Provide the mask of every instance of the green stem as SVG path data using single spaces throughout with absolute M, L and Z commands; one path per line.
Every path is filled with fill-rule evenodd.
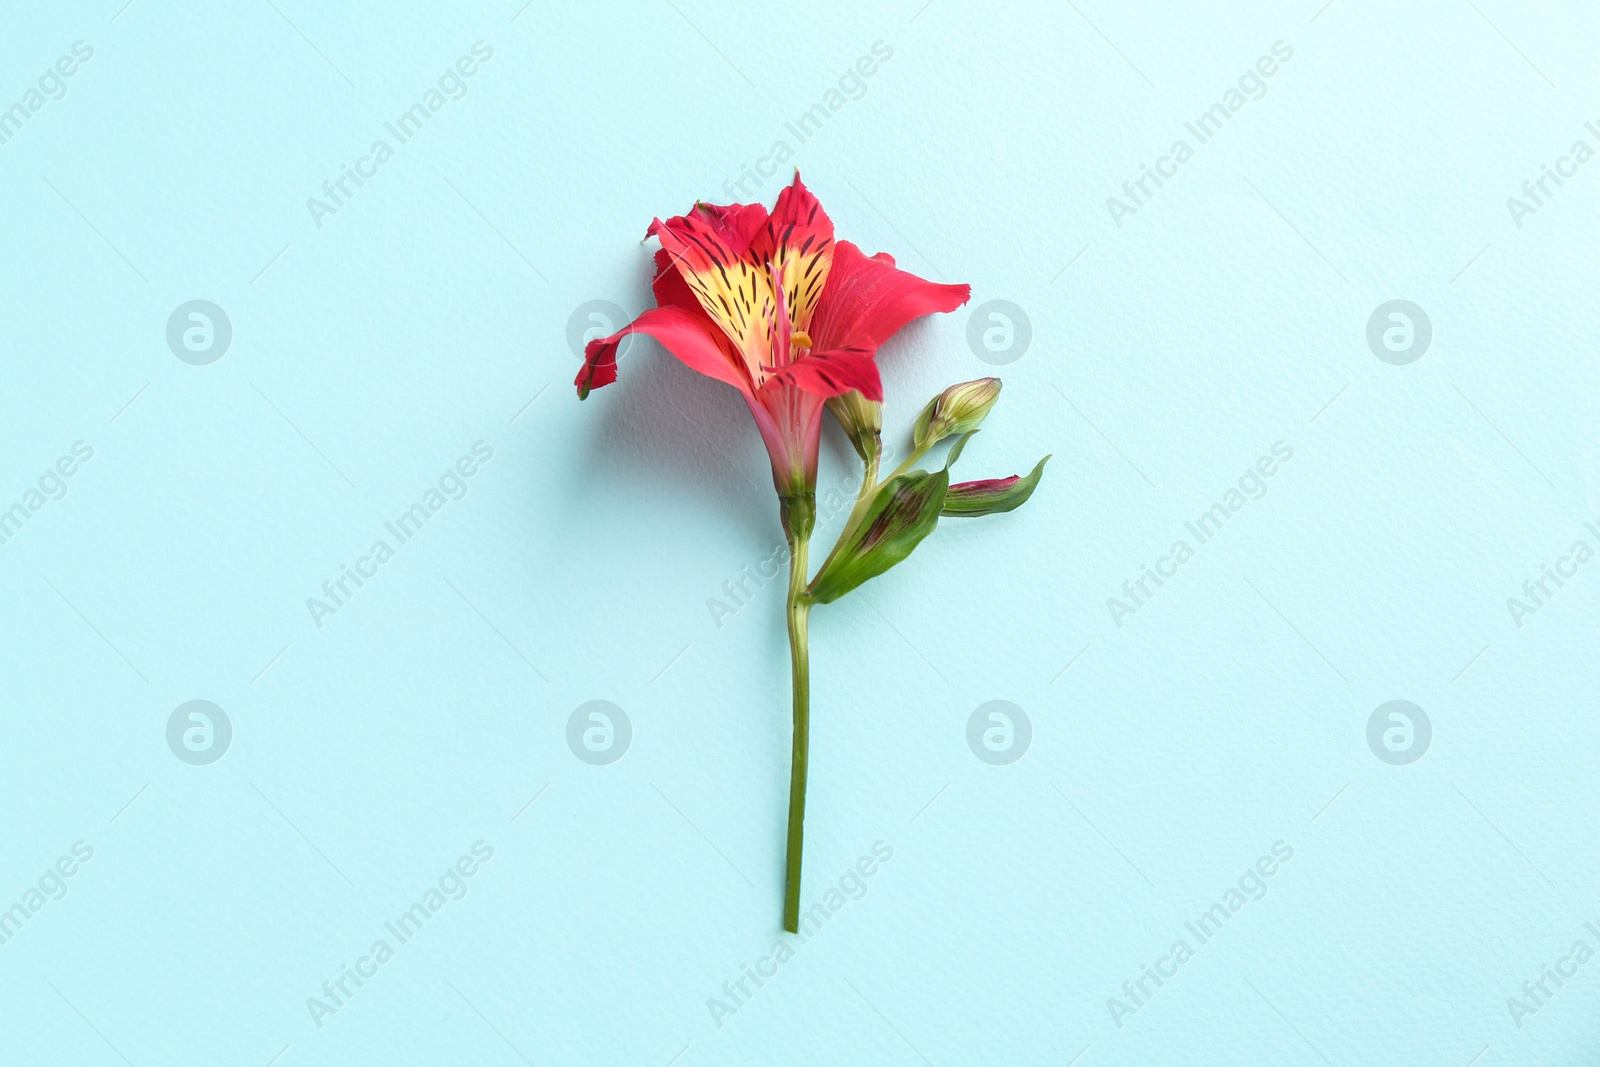
M 906 458 L 884 481 L 889 481 L 909 471 L 914 463 L 921 458 L 935 442 L 931 442 L 921 447 L 916 447 L 908 454 Z
M 792 661 L 793 729 L 790 800 L 787 833 L 787 866 L 782 928 L 791 933 L 798 933 L 802 868 L 803 826 L 808 764 L 809 728 L 809 689 L 808 622 L 812 602 L 806 594 L 807 552 L 814 510 L 813 497 L 782 500 L 785 530 L 789 542 L 791 571 L 787 601 L 787 622 Z
M 881 439 L 873 438 L 869 451 L 864 463 L 864 468 L 862 484 L 858 493 L 857 506 L 859 507 L 869 500 L 877 486 L 877 475 L 882 453 Z

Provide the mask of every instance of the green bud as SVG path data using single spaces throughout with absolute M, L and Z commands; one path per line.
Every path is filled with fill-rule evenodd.
M 982 423 L 998 397 L 1002 383 L 998 378 L 985 378 L 950 386 L 929 403 L 917 419 L 913 432 L 914 446 L 923 449 L 952 434 L 966 433 L 976 429 Z
M 826 405 L 845 431 L 862 460 L 869 461 L 879 450 L 879 443 L 882 427 L 882 404 L 866 399 L 858 390 L 827 399 Z
M 942 515 L 954 517 L 975 517 L 1006 512 L 1015 509 L 1027 501 L 1038 484 L 1045 464 L 1051 456 L 1046 455 L 1028 475 L 959 483 L 950 486 L 942 502 Z

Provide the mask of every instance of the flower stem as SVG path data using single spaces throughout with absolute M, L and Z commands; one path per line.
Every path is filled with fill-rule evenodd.
M 793 729 L 790 800 L 787 833 L 787 865 L 782 928 L 791 933 L 798 933 L 802 866 L 803 826 L 808 764 L 809 728 L 809 704 L 808 620 L 812 601 L 806 594 L 807 549 L 815 512 L 815 495 L 806 494 L 781 500 L 786 536 L 789 542 L 791 570 L 787 601 L 787 622 L 792 661 Z
M 925 455 L 933 443 L 931 442 L 920 447 L 914 447 L 904 460 L 884 481 L 889 481 L 909 471 L 914 463 Z
M 857 504 L 861 504 L 869 499 L 877 487 L 877 478 L 882 451 L 881 441 L 875 437 L 870 443 L 868 453 L 864 461 L 863 479 L 861 487 L 858 493 Z

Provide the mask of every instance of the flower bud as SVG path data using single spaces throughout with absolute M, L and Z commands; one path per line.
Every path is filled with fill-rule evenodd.
M 998 398 L 1002 382 L 996 378 L 985 378 L 950 386 L 931 401 L 918 417 L 913 432 L 914 445 L 919 449 L 924 449 L 952 434 L 966 433 L 976 429 L 983 421 Z
M 882 427 L 882 404 L 868 400 L 858 391 L 851 391 L 828 399 L 826 405 L 845 431 L 862 460 L 869 461 L 880 451 L 879 439 Z
M 942 503 L 942 515 L 955 517 L 975 517 L 1011 511 L 1025 503 L 1039 483 L 1045 463 L 1052 457 L 1045 455 L 1028 475 L 957 483 L 950 486 Z

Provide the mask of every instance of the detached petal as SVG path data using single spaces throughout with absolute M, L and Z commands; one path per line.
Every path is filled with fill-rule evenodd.
M 620 340 L 629 334 L 642 333 L 655 338 L 674 355 L 695 371 L 731 385 L 749 396 L 752 388 L 744 367 L 735 359 L 713 327 L 703 315 L 682 307 L 659 307 L 647 310 L 626 327 L 609 337 L 590 341 L 586 347 L 584 365 L 575 379 L 579 398 L 584 399 L 592 389 L 609 384 L 617 379 L 616 353 Z
M 872 354 L 862 349 L 841 349 L 832 351 L 814 351 L 785 366 L 772 371 L 771 381 L 790 382 L 812 395 L 829 398 L 857 390 L 869 400 L 881 402 L 883 395 L 880 376 Z
M 835 246 L 831 272 L 809 331 L 816 347 L 825 348 L 859 347 L 874 351 L 913 318 L 936 312 L 951 312 L 970 298 L 970 286 L 933 283 L 897 269 L 893 258 L 884 252 L 869 258 L 854 244 L 842 240 Z

